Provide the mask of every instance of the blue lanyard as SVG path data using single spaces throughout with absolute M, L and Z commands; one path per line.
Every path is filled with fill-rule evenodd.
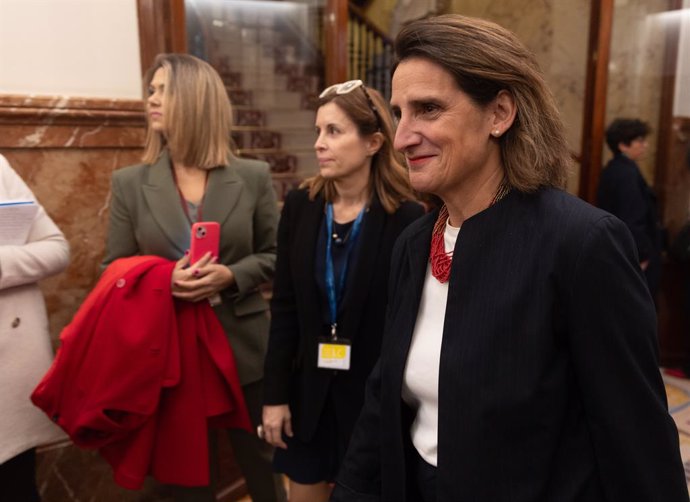
M 347 272 L 347 268 L 351 252 L 357 238 L 365 211 L 365 207 L 361 210 L 353 224 L 350 236 L 346 243 L 346 257 L 344 266 L 342 268 L 337 284 L 335 278 L 333 259 L 332 255 L 333 215 L 333 206 L 329 202 L 326 207 L 327 239 L 325 280 L 329 304 L 331 324 L 331 335 L 333 339 L 337 338 L 336 334 L 337 322 L 337 307 L 343 293 Z

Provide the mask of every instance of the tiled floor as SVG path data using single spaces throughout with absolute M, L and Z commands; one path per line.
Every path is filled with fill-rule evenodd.
M 685 467 L 686 479 L 690 491 L 690 379 L 673 377 L 662 372 L 666 388 L 669 409 L 679 431 L 679 437 L 681 457 Z
M 286 491 L 289 497 L 289 481 L 287 477 L 284 477 L 284 483 Z M 237 502 L 252 502 L 252 501 L 251 497 L 247 496 L 238 500 Z

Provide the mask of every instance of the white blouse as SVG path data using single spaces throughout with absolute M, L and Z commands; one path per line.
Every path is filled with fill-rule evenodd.
M 431 265 L 428 263 L 422 295 L 404 374 L 402 396 L 405 402 L 417 411 L 415 418 L 410 431 L 413 444 L 422 458 L 431 465 L 437 466 L 438 422 L 438 388 L 440 357 L 448 292 L 448 282 L 443 284 L 431 275 Z M 447 223 L 444 234 L 444 246 L 446 251 L 454 249 L 460 229 Z

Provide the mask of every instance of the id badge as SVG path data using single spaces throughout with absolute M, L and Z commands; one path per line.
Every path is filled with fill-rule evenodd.
M 318 358 L 317 367 L 325 369 L 342 370 L 346 371 L 350 369 L 351 349 L 350 340 L 339 338 L 335 340 L 331 338 L 320 338 L 318 346 Z

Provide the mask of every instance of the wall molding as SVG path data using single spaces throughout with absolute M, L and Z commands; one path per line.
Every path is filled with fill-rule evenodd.
M 85 98 L 58 96 L 0 95 L 0 148 L 74 148 L 103 147 L 142 148 L 146 124 L 143 100 Z
M 105 121 L 114 125 L 145 125 L 143 101 L 139 100 L 83 98 L 56 96 L 0 95 L 0 123 L 48 124 L 55 125 L 71 124 L 69 125 L 101 123 Z

